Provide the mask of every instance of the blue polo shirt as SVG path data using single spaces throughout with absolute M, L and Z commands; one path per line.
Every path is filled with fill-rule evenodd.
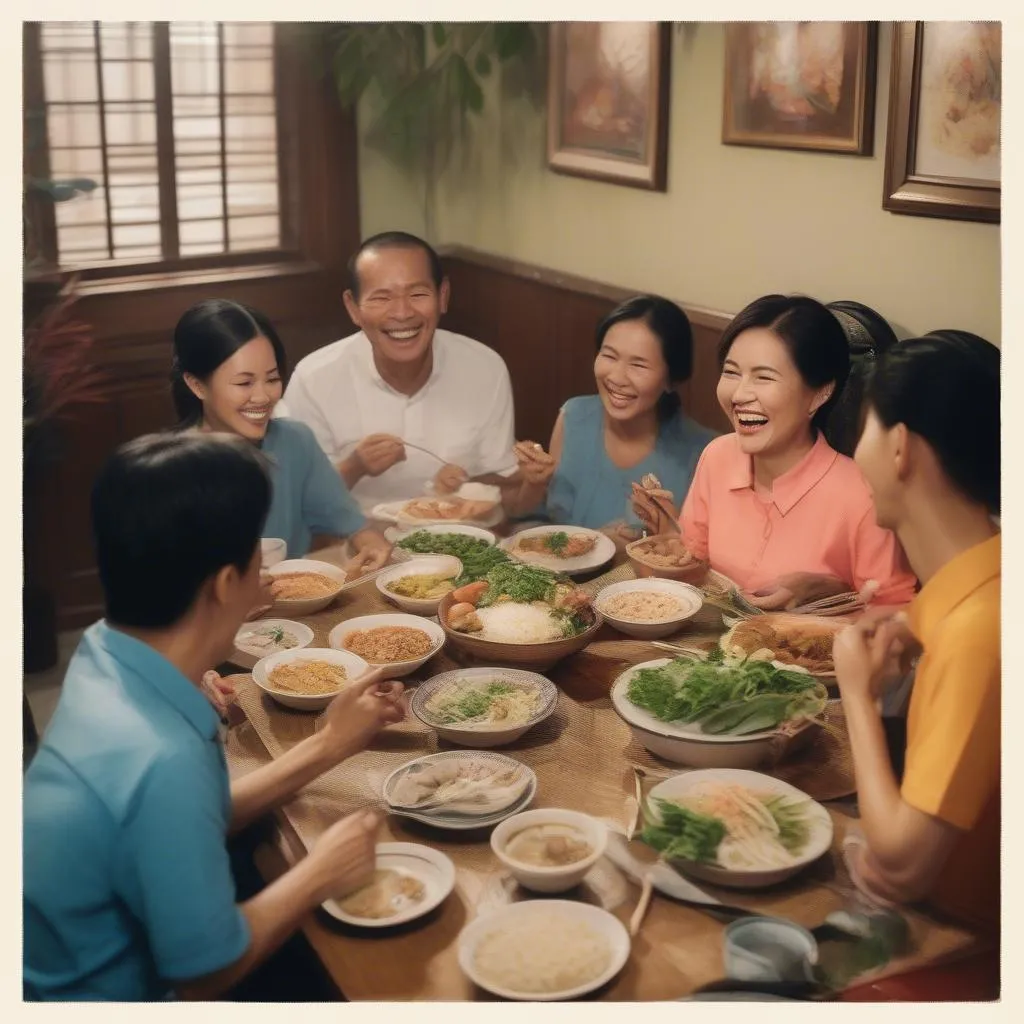
M 347 537 L 366 527 L 366 520 L 357 503 L 348 490 L 338 471 L 320 447 L 311 429 L 300 421 L 281 418 L 271 420 L 260 448 L 271 462 L 272 502 L 262 536 L 283 538 L 287 543 L 289 559 L 303 557 L 308 553 L 313 534 Z
M 87 630 L 68 668 L 57 709 L 24 779 L 23 812 L 24 995 L 29 999 L 138 1001 L 167 998 L 175 981 L 201 977 L 228 966 L 243 956 L 251 940 L 247 921 L 237 906 L 226 841 L 231 806 L 228 772 L 217 734 L 218 718 L 211 704 L 192 683 L 152 648 L 101 621 Z

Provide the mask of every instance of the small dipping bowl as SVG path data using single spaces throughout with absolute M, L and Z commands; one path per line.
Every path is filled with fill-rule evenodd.
M 728 977 L 737 981 L 775 983 L 813 981 L 813 967 L 818 961 L 818 944 L 808 930 L 790 921 L 769 917 L 748 917 L 733 922 L 726 927 L 723 940 L 725 970 Z
M 283 538 L 266 537 L 261 539 L 261 565 L 263 569 L 268 569 L 287 558 L 287 543 Z

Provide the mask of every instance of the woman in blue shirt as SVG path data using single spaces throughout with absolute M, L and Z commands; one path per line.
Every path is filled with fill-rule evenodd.
M 716 434 L 685 416 L 676 387 L 689 378 L 692 371 L 692 331 L 686 314 L 670 300 L 645 294 L 625 301 L 599 323 L 596 336 L 597 352 L 594 368 L 598 394 L 572 398 L 562 407 L 553 430 L 549 453 L 535 442 L 520 442 L 514 447 L 520 467 L 520 485 L 502 500 L 509 515 L 527 515 L 541 508 L 550 521 L 593 528 L 639 523 L 631 509 L 632 484 L 650 472 L 668 489 L 671 481 L 685 495 L 701 451 Z
M 353 557 L 349 573 L 372 571 L 387 562 L 391 547 L 379 532 L 367 528 L 365 519 L 341 478 L 305 424 L 289 419 L 272 419 L 273 409 L 281 399 L 287 362 L 284 346 L 269 320 L 256 310 L 225 299 L 200 302 L 184 313 L 175 330 L 172 391 L 181 426 L 238 434 L 260 447 L 270 461 L 273 488 L 271 508 L 264 529 L 265 536 L 285 539 L 288 557 L 303 557 L 313 548 L 348 536 Z

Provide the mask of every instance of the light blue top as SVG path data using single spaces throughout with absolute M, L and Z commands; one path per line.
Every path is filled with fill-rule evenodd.
M 231 810 L 229 781 L 215 710 L 199 689 L 151 647 L 101 622 L 87 630 L 68 668 L 57 709 L 23 781 L 24 986 L 26 999 L 128 1001 L 167 999 L 172 981 L 200 977 L 229 966 L 245 954 L 251 938 L 248 923 L 236 903 L 226 837 Z
M 689 489 L 698 459 L 705 446 L 716 436 L 716 432 L 696 423 L 680 412 L 662 424 L 653 452 L 637 466 L 621 469 L 609 459 L 604 446 L 604 411 L 599 395 L 572 397 L 562 408 L 564 432 L 561 459 L 548 491 L 546 513 L 549 521 L 597 529 L 617 521 L 639 526 L 639 521 L 630 509 L 631 483 L 640 481 L 645 473 L 654 473 L 667 491 L 671 490 L 680 508 Z
M 338 472 L 319 445 L 311 429 L 297 420 L 281 418 L 271 420 L 261 447 L 271 462 L 272 502 L 262 536 L 282 538 L 287 542 L 287 558 L 300 558 L 308 553 L 313 533 L 348 537 L 365 527 L 367 521 Z

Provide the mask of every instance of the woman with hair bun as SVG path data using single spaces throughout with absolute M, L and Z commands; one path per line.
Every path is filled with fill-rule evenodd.
M 682 410 L 677 387 L 690 378 L 692 370 L 692 331 L 686 314 L 675 303 L 654 295 L 638 295 L 622 303 L 601 321 L 597 328 L 594 370 L 597 394 L 570 398 L 559 413 L 547 451 L 533 441 L 521 441 L 514 447 L 520 470 L 517 487 L 505 495 L 503 502 L 509 515 L 526 515 L 540 508 L 552 522 L 595 528 L 620 525 L 630 516 L 632 487 L 648 473 L 657 477 L 663 485 L 684 496 L 688 490 L 699 455 L 716 433 L 688 418 Z
M 689 552 L 736 582 L 751 602 L 767 610 L 790 607 L 833 593 L 855 590 L 882 604 L 906 604 L 916 588 L 893 533 L 876 526 L 869 489 L 853 460 L 831 449 L 822 430 L 848 378 L 850 363 L 848 344 L 840 324 L 829 309 L 810 297 L 769 295 L 756 300 L 737 315 L 722 335 L 718 353 L 721 370 L 716 397 L 735 431 L 711 442 L 702 455 L 679 519 Z M 636 510 L 652 532 L 664 532 L 672 526 L 645 495 L 637 495 Z M 674 497 L 660 493 L 663 504 Z
M 833 655 L 853 752 L 863 838 L 853 838 L 846 854 L 856 884 L 878 903 L 929 900 L 953 916 L 984 929 L 998 929 L 1000 890 L 1000 836 L 1001 538 L 996 521 L 1000 511 L 1000 354 L 994 346 L 965 332 L 938 332 L 899 343 L 881 358 L 866 388 L 866 421 L 855 456 L 871 488 L 878 524 L 896 532 L 923 586 L 907 615 L 872 615 L 837 635 Z M 905 766 L 901 783 L 892 769 L 877 708 L 892 659 L 916 647 L 921 650 L 908 715 Z
M 306 424 L 286 418 L 272 419 L 273 412 L 282 395 L 287 362 L 284 346 L 270 321 L 258 310 L 227 300 L 215 299 L 197 303 L 182 316 L 175 329 L 172 392 L 181 427 L 232 433 L 248 439 L 270 457 L 273 487 L 272 502 L 263 535 L 285 539 L 290 557 L 306 556 L 316 538 L 323 544 L 348 536 L 354 557 L 347 571 L 358 573 L 380 568 L 390 555 L 390 546 L 379 532 L 368 528 L 362 513 Z

